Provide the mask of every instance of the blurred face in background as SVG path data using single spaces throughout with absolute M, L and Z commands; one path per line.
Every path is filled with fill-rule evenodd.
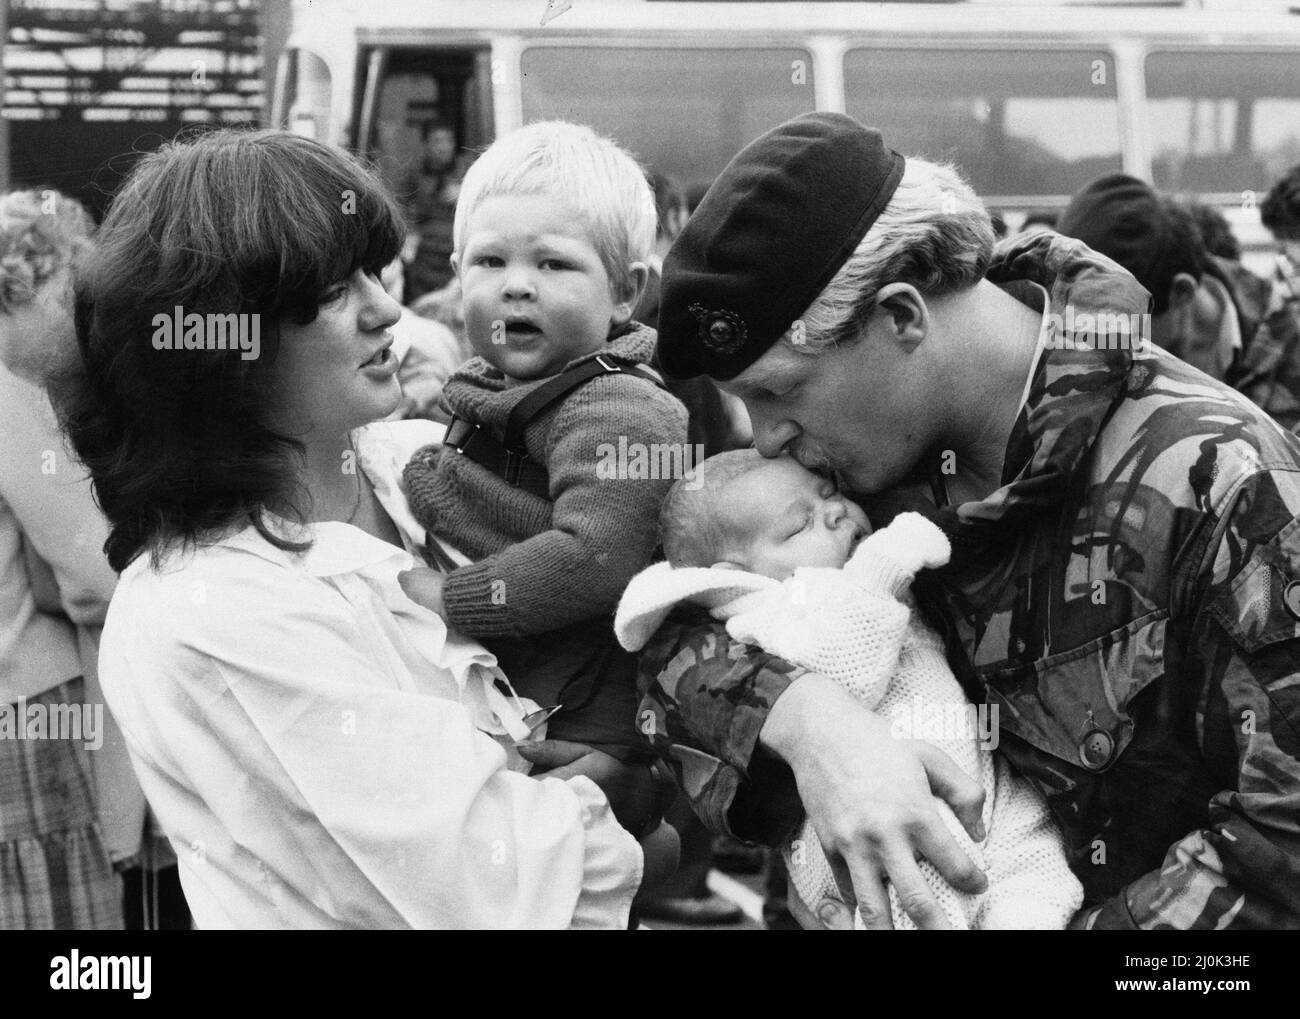
M 71 271 L 66 264 L 39 286 L 31 300 L 11 304 L 10 308 L 0 313 L 0 359 L 10 371 L 35 383 L 42 384 L 49 370 L 64 356 L 76 350 L 72 312 Z
M 455 161 L 456 147 L 454 131 L 446 127 L 435 127 L 429 133 L 424 142 L 425 155 L 431 165 L 438 170 L 445 170 L 450 168 Z
M 78 260 L 91 253 L 95 224 L 89 213 L 76 199 L 52 189 L 14 190 L 0 195 L 0 359 L 12 372 L 43 385 L 50 369 L 76 352 L 72 289 L 73 268 Z

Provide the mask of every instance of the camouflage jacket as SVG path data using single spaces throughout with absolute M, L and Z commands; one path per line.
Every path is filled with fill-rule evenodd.
M 1243 343 L 1242 351 L 1226 376 L 1227 381 L 1269 413 L 1286 428 L 1295 429 L 1300 423 L 1300 297 L 1293 283 L 1280 279 L 1274 282 L 1258 277 L 1238 263 L 1211 256 L 1208 272 L 1225 285 L 1233 302 Z
M 1088 897 L 1078 923 L 1099 928 L 1294 927 L 1300 925 L 1300 442 L 1239 394 L 1156 348 L 1080 350 L 1051 341 L 1043 351 L 1007 450 L 1002 488 L 984 500 L 942 510 L 910 500 L 945 526 L 955 547 L 951 565 L 917 579 L 929 620 L 947 634 L 950 660 L 969 693 L 997 708 L 1002 753 L 1046 796 Z M 699 616 L 671 616 L 642 655 L 641 729 L 670 763 L 706 824 L 756 841 L 776 842 L 797 825 L 801 810 L 788 768 L 756 742 L 769 709 L 800 670 L 763 652 L 732 642 L 723 627 Z M 988 278 L 1014 294 L 1029 279 L 1048 290 L 1051 310 L 1145 311 L 1147 295 L 1127 273 L 1078 243 L 1042 233 L 1000 249 Z

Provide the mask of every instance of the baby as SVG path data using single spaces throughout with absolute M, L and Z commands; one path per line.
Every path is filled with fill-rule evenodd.
M 631 581 L 618 608 L 614 628 L 623 647 L 639 651 L 678 602 L 702 604 L 726 624 L 731 637 L 838 680 L 868 708 L 892 719 L 895 735 L 925 737 L 982 784 L 986 792 L 983 819 L 988 836 L 982 847 L 973 843 L 945 803 L 935 802 L 955 839 L 988 873 L 988 890 L 980 897 L 956 891 L 926 860 L 920 866 L 955 929 L 1063 929 L 1082 903 L 1082 887 L 1069 869 L 1060 837 L 1039 794 L 1011 771 L 969 721 L 976 714 L 948 666 L 940 638 L 915 616 L 908 585 L 919 568 L 943 565 L 951 552 L 943 532 L 916 513 L 907 513 L 874 534 L 863 510 L 836 492 L 835 485 L 788 458 L 765 460 L 754 450 L 742 450 L 713 456 L 702 465 L 703 484 L 694 490 L 677 483 L 661 508 L 660 527 L 666 561 L 647 568 Z M 840 893 L 812 826 L 808 821 L 785 850 L 793 891 L 806 905 Z M 890 900 L 895 928 L 916 929 L 890 886 Z

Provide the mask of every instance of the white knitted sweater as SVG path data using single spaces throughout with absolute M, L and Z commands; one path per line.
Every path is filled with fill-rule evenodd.
M 709 608 L 735 638 L 839 681 L 866 706 L 891 719 L 895 736 L 922 738 L 941 749 L 986 789 L 983 818 L 988 837 L 981 846 L 972 842 L 946 804 L 936 798 L 936 806 L 955 839 L 988 873 L 988 890 L 978 897 L 957 891 L 925 860 L 921 869 L 954 929 L 1062 929 L 1082 904 L 1082 887 L 1068 867 L 1060 836 L 1040 795 L 994 754 L 987 736 L 996 732 L 996 718 L 986 715 L 982 726 L 947 663 L 939 636 L 914 618 L 908 585 L 918 569 L 945 564 L 951 551 L 944 533 L 917 513 L 905 513 L 863 541 L 843 569 L 801 568 L 785 583 L 736 569 L 682 568 L 659 563 L 639 573 L 628 586 L 616 614 L 615 631 L 625 649 L 640 650 L 676 604 L 686 600 Z M 839 897 L 836 883 L 811 823 L 806 819 L 798 836 L 784 849 L 793 889 L 805 903 L 815 904 L 828 895 Z M 891 885 L 889 892 L 895 928 L 914 929 Z

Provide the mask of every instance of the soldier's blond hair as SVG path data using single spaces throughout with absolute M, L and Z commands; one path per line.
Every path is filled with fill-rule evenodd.
M 925 295 L 941 295 L 975 285 L 987 273 L 996 239 L 989 213 L 954 166 L 909 157 L 902 177 L 893 196 L 850 257 L 781 341 L 802 353 L 815 353 L 857 338 L 869 316 L 881 287 L 896 282 L 910 283 Z

